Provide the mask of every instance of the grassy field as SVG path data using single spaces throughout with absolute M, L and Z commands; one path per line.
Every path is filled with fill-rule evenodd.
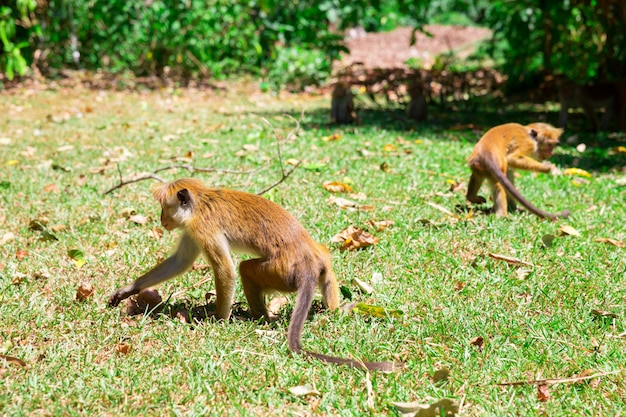
M 463 191 L 470 174 L 465 159 L 484 130 L 502 122 L 555 121 L 555 113 L 500 106 L 502 112 L 451 113 L 434 108 L 428 125 L 411 125 L 400 112 L 362 112 L 363 125 L 343 128 L 327 126 L 329 96 L 260 94 L 252 83 L 223 90 L 163 90 L 129 93 L 57 86 L 50 89 L 19 89 L 0 95 L 0 321 L 0 353 L 10 358 L 0 362 L 0 415 L 156 415 L 400 415 L 393 402 L 433 403 L 446 397 L 456 400 L 463 416 L 508 415 L 626 415 L 626 345 L 625 326 L 626 156 L 617 146 L 626 146 L 625 137 L 578 134 L 578 149 L 565 141 L 552 160 L 562 168 L 577 167 L 587 170 L 591 177 L 520 174 L 516 184 L 535 205 L 548 211 L 573 210 L 571 218 L 550 223 L 520 211 L 505 220 L 467 209 Z M 403 312 L 400 318 L 316 310 L 304 327 L 303 344 L 309 350 L 358 359 L 403 361 L 406 368 L 391 375 L 333 366 L 289 353 L 285 337 L 294 299 L 293 295 L 272 323 L 246 319 L 247 304 L 239 286 L 234 318 L 226 323 L 204 320 L 190 325 L 168 314 L 130 317 L 105 305 L 110 292 L 140 275 L 171 251 L 178 235 L 161 230 L 159 210 L 150 193 L 152 179 L 128 184 L 104 196 L 106 190 L 139 174 L 174 165 L 246 171 L 258 168 L 253 174 L 189 172 L 178 168 L 157 173 L 166 180 L 192 175 L 212 185 L 256 192 L 280 179 L 275 137 L 286 138 L 301 109 L 305 111 L 299 134 L 281 143 L 282 162 L 304 161 L 292 175 L 265 195 L 293 213 L 316 239 L 330 246 L 338 280 L 352 300 Z M 214 283 L 193 286 L 211 273 L 202 258 L 192 271 L 157 288 L 172 308 L 202 308 Z M 357 251 L 341 251 L 331 238 L 349 225 L 364 228 L 380 239 L 376 245 Z M 504 382 L 598 375 L 595 379 L 553 384 L 539 390 L 537 384 L 497 385 Z M 331 194 L 321 186 L 326 180 L 351 184 L 352 194 Z M 95 293 L 81 302 L 75 299 L 80 283 L 91 283 Z M 357 207 L 341 209 L 330 196 L 350 199 Z M 368 221 L 393 220 L 391 227 L 379 232 Z M 371 295 L 360 291 L 355 278 L 373 285 Z M 520 262 L 507 262 L 492 255 L 504 255 Z M 303 386 L 310 388 L 306 395 L 292 389 Z

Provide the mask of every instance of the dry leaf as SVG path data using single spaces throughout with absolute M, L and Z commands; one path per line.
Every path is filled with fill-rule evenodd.
M 444 382 L 448 381 L 450 374 L 450 369 L 446 367 L 441 367 L 443 368 L 439 369 L 433 374 L 432 379 L 434 383 L 443 382 Z
M 304 385 L 292 387 L 288 389 L 290 393 L 296 396 L 300 397 L 302 396 L 313 395 L 317 396 L 321 394 L 316 390 L 313 386 L 309 384 Z
M 147 217 L 142 215 L 137 214 L 129 217 L 129 221 L 136 223 L 134 224 L 139 224 L 141 225 L 146 224 L 147 220 L 148 220 Z
M 0 239 L 0 245 L 3 245 L 15 239 L 15 237 L 14 233 L 10 232 L 6 232 Z
M 158 227 L 154 227 L 154 228 L 149 231 L 148 230 L 148 235 L 153 239 L 158 240 L 162 238 L 164 234 L 164 230 Z
M 115 346 L 115 350 L 117 353 L 125 355 L 130 353 L 131 349 L 131 346 L 125 343 L 121 343 Z
M 600 317 L 617 318 L 617 315 L 608 311 L 597 309 L 592 309 L 591 312 L 591 314 L 595 316 Z
M 341 139 L 342 138 L 342 134 L 340 133 L 336 133 L 322 138 L 323 141 L 325 142 L 336 141 Z
M 559 227 L 559 231 L 560 231 L 562 235 L 579 236 L 580 236 L 580 232 L 579 232 L 571 226 L 567 225 L 560 225 Z
M 460 291 L 464 289 L 467 284 L 465 282 L 459 281 L 458 280 L 454 282 L 453 287 L 456 291 Z
M 431 202 L 427 202 L 427 204 L 436 209 L 442 212 L 447 215 L 457 217 L 459 216 L 455 214 L 446 208 L 442 206 Z
M 601 243 L 606 243 L 617 247 L 624 248 L 626 244 L 622 241 L 610 238 L 597 238 L 593 240 Z
M 530 266 L 534 266 L 532 264 L 525 261 L 519 260 L 519 259 L 503 255 L 491 253 L 489 253 L 489 256 L 493 258 L 498 260 L 502 260 L 510 264 L 515 265 L 522 264 Z
M 76 296 L 76 300 L 82 301 L 90 297 L 94 294 L 94 289 L 92 284 L 88 282 L 80 282 L 77 289 Z
M 457 415 L 459 411 L 459 405 L 456 400 L 445 398 L 431 404 L 422 404 L 415 402 L 408 403 L 400 402 L 392 402 L 392 404 L 401 414 L 409 414 L 415 417 L 453 417 Z
M 273 298 L 272 298 L 268 306 L 268 308 L 272 313 L 277 314 L 282 306 L 286 305 L 289 301 L 289 298 L 285 296 L 278 296 Z
M 374 292 L 373 287 L 364 281 L 361 280 L 357 278 L 354 278 L 354 280 L 356 284 L 359 288 L 362 291 L 367 294 L 370 294 Z
M 550 398 L 549 390 L 548 385 L 537 385 L 537 400 L 541 402 L 545 402 L 549 400 Z
M 588 172 L 582 169 L 578 168 L 568 168 L 564 170 L 564 174 L 567 175 L 573 176 L 592 177 L 592 175 Z
M 332 238 L 331 241 L 337 243 L 343 243 L 340 249 L 341 251 L 348 250 L 353 250 L 360 249 L 377 244 L 379 240 L 378 238 L 363 230 L 352 225 L 350 225 Z
M 0 354 L 0 360 L 4 360 L 5 361 L 9 364 L 16 365 L 23 367 L 27 366 L 26 362 L 20 359 L 15 357 L 2 354 Z
M 333 181 L 325 181 L 323 184 L 323 188 L 328 191 L 331 192 L 336 193 L 340 193 L 353 192 L 352 188 L 347 184 L 341 182 Z
M 357 204 L 353 201 L 344 198 L 332 196 L 330 196 L 328 200 L 329 204 L 334 204 L 338 206 L 343 209 L 348 208 L 353 208 L 357 206 Z
M 396 150 L 397 149 L 396 145 L 392 144 L 387 144 L 383 146 L 382 149 L 385 152 L 391 152 Z
M 380 232 L 390 227 L 395 224 L 395 222 L 391 220 L 384 220 L 380 221 L 368 220 L 367 224 L 375 228 L 377 232 Z
M 151 312 L 161 306 L 162 299 L 157 290 L 151 288 L 142 290 L 138 295 L 125 299 L 125 312 L 129 315 L 136 315 Z
M 481 336 L 476 336 L 478 337 L 471 338 L 470 341 L 470 345 L 475 346 L 481 350 L 481 352 L 484 346 L 484 338 Z
M 44 187 L 43 191 L 47 193 L 54 192 L 56 193 L 59 192 L 58 186 L 56 184 L 52 183 L 53 184 L 49 184 Z
M 526 278 L 532 271 L 533 270 L 522 268 L 518 268 L 515 272 L 518 278 L 518 279 L 522 280 Z
M 28 254 L 26 251 L 22 250 L 17 250 L 16 253 L 16 257 L 18 260 L 19 261 L 23 260 L 24 258 L 28 256 Z
M 125 218 L 130 218 L 131 216 L 136 214 L 136 210 L 133 208 L 129 207 L 125 207 L 120 211 L 120 215 Z

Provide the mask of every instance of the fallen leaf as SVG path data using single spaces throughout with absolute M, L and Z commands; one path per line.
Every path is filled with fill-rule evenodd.
M 459 405 L 456 400 L 445 398 L 431 404 L 422 404 L 415 402 L 408 403 L 402 402 L 392 402 L 392 404 L 400 413 L 407 414 L 412 414 L 413 417 L 453 417 L 457 415 L 459 411 Z
M 94 295 L 94 289 L 92 284 L 88 282 L 80 282 L 77 289 L 76 296 L 76 300 L 82 301 Z
M 288 165 L 295 166 L 300 164 L 301 162 L 300 160 L 292 158 L 290 158 L 285 161 L 285 163 Z
M 390 227 L 395 224 L 395 222 L 391 220 L 383 220 L 379 221 L 369 220 L 367 224 L 375 228 L 377 232 L 380 232 Z
M 564 174 L 567 175 L 573 176 L 592 177 L 592 175 L 588 172 L 582 169 L 578 168 L 568 168 L 564 170 Z
M 554 235 L 550 234 L 544 234 L 541 239 L 542 243 L 546 248 L 550 248 L 553 246 L 553 242 L 556 237 Z
M 571 226 L 567 225 L 560 225 L 559 227 L 559 231 L 560 231 L 562 235 L 579 236 L 580 236 L 580 232 L 579 232 Z
M 348 208 L 353 208 L 357 207 L 357 203 L 353 201 L 344 198 L 332 196 L 332 194 L 327 201 L 331 204 L 334 204 L 338 206 L 343 209 Z
M 359 288 L 362 291 L 367 294 L 370 294 L 374 292 L 373 287 L 366 282 L 359 279 L 355 277 L 354 280 L 356 284 Z
M 398 309 L 387 309 L 382 307 L 370 305 L 365 303 L 358 303 L 354 306 L 353 311 L 366 315 L 369 315 L 374 317 L 385 318 L 390 317 L 399 318 L 403 317 L 403 312 Z
M 626 147 L 624 146 L 617 146 L 614 150 L 616 151 L 614 152 L 621 153 L 626 153 Z
M 25 250 L 17 250 L 16 253 L 16 258 L 20 261 L 22 260 L 29 255 L 28 254 Z
M 336 193 L 340 193 L 353 192 L 353 189 L 347 184 L 341 182 L 335 181 L 325 181 L 323 184 L 323 188 L 328 191 L 331 192 Z
M 352 225 L 350 225 L 332 238 L 331 241 L 337 243 L 343 243 L 340 249 L 341 251 L 348 250 L 355 250 L 360 249 L 377 244 L 379 240 L 378 238 L 363 230 Z
M 320 395 L 319 391 L 316 390 L 313 386 L 309 384 L 304 384 L 306 385 L 294 386 L 296 387 L 291 387 L 288 389 L 290 393 L 298 397 L 300 397 L 310 395 L 316 395 L 314 396 Z
M 272 298 L 268 306 L 268 308 L 272 313 L 277 314 L 282 306 L 286 305 L 289 301 L 289 298 L 285 296 L 277 296 L 273 298 Z
M 15 237 L 14 233 L 10 232 L 6 232 L 0 239 L 0 245 L 3 245 L 15 239 Z
M 444 382 L 448 381 L 450 375 L 450 371 L 448 367 L 443 367 L 437 370 L 436 370 L 432 376 L 433 383 Z
M 475 346 L 481 350 L 481 352 L 484 346 L 484 338 L 481 336 L 476 336 L 478 337 L 471 338 L 469 343 L 471 346 Z
M 129 220 L 130 221 L 136 224 L 142 225 L 147 223 L 148 220 L 146 216 L 145 216 L 137 214 L 133 215 L 128 218 Z
M 520 260 L 516 258 L 511 257 L 504 255 L 489 253 L 489 256 L 493 258 L 498 260 L 502 260 L 510 264 L 515 265 L 522 264 L 530 266 L 534 266 L 532 264 L 525 261 Z
M 19 160 L 10 160 L 6 162 L 6 165 L 10 166 L 17 165 L 19 162 Z
M 154 228 L 149 231 L 148 230 L 148 235 L 152 238 L 156 240 L 158 240 L 162 238 L 164 234 L 164 230 L 158 227 L 154 227 Z
M 447 215 L 455 217 L 459 217 L 446 208 L 442 206 L 431 202 L 427 202 L 427 204 L 436 209 L 442 212 Z
M 541 402 L 545 402 L 549 400 L 550 399 L 550 395 L 548 385 L 537 385 L 537 400 Z
M 465 288 L 467 284 L 465 282 L 456 280 L 453 285 L 453 287 L 456 291 L 460 291 L 464 289 Z
M 379 272 L 376 271 L 372 273 L 372 276 L 371 281 L 373 285 L 377 285 L 381 283 L 383 280 L 383 274 Z
M 591 314 L 597 317 L 617 318 L 617 315 L 608 311 L 597 309 L 592 309 L 591 312 Z
M 617 247 L 624 248 L 626 244 L 622 241 L 610 238 L 597 238 L 593 240 L 601 243 L 606 243 Z
M 142 290 L 138 295 L 125 299 L 125 312 L 129 315 L 135 315 L 149 313 L 157 309 L 162 304 L 162 298 L 156 289 L 149 288 Z
M 15 357 L 3 354 L 0 354 L 0 360 L 4 360 L 5 361 L 9 364 L 16 365 L 23 367 L 27 367 L 27 363 L 20 359 Z
M 336 133 L 322 138 L 323 141 L 326 142 L 336 141 L 341 139 L 342 138 L 342 134 L 340 133 Z
M 136 210 L 133 208 L 129 207 L 125 207 L 120 211 L 120 215 L 125 218 L 130 218 L 131 216 L 136 214 Z
M 85 263 L 84 255 L 82 251 L 79 249 L 69 249 L 67 252 L 68 256 L 73 260 L 77 268 L 81 268 Z
M 519 268 L 515 270 L 516 276 L 517 274 L 518 279 L 522 280 L 526 278 L 532 271 L 533 270 L 523 268 Z
M 115 346 L 115 351 L 120 354 L 126 355 L 130 353 L 131 349 L 131 346 L 125 343 L 121 343 Z

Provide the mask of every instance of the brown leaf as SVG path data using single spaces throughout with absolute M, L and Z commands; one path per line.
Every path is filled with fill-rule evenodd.
M 464 289 L 467 284 L 464 282 L 456 280 L 453 285 L 453 287 L 456 291 L 460 291 Z
M 148 234 L 152 239 L 159 240 L 163 237 L 164 233 L 163 229 L 162 229 L 158 227 L 155 227 L 148 231 Z
M 141 225 L 146 224 L 147 220 L 148 220 L 147 217 L 142 215 L 137 214 L 129 217 L 129 221 L 136 223 L 134 224 L 139 224 Z
M 47 193 L 54 192 L 56 193 L 59 192 L 58 186 L 56 184 L 52 183 L 53 184 L 49 184 L 44 187 L 43 191 Z
M 155 310 L 162 303 L 162 299 L 157 290 L 150 288 L 141 291 L 140 293 L 133 297 L 126 299 L 125 304 L 125 310 L 127 315 L 136 315 L 141 314 Z
M 121 343 L 115 346 L 115 351 L 119 354 L 121 354 L 125 355 L 129 354 L 131 350 L 131 346 L 125 343 Z
M 484 345 L 484 338 L 481 336 L 476 336 L 478 337 L 471 338 L 470 341 L 470 345 L 475 346 L 481 350 L 483 349 Z
M 76 300 L 82 301 L 94 295 L 94 289 L 92 284 L 88 282 L 80 282 L 76 293 Z
M 16 365 L 23 367 L 27 367 L 27 363 L 20 359 L 15 357 L 2 354 L 0 354 L 0 360 L 4 360 L 5 361 L 9 364 Z
M 289 298 L 285 296 L 277 296 L 272 298 L 268 306 L 268 309 L 274 314 L 278 314 L 279 311 L 281 307 L 285 305 L 289 302 Z
M 580 232 L 575 229 L 571 226 L 567 225 L 562 225 L 559 227 L 559 231 L 560 231 L 562 235 L 579 236 L 580 236 Z
M 515 265 L 522 264 L 526 265 L 533 266 L 532 264 L 515 258 L 504 255 L 489 253 L 489 256 L 493 258 L 498 260 L 502 260 L 510 264 Z
M 595 316 L 600 317 L 617 318 L 617 315 L 614 313 L 608 311 L 597 309 L 592 309 L 591 312 L 591 314 Z
M 377 244 L 379 240 L 378 238 L 363 230 L 352 225 L 350 225 L 332 238 L 331 241 L 337 243 L 343 243 L 340 249 L 341 251 L 348 250 L 353 250 L 360 249 Z
M 537 385 L 537 400 L 541 402 L 545 402 L 549 400 L 550 399 L 550 395 L 548 385 Z
M 375 228 L 377 232 L 380 232 L 390 227 L 396 223 L 392 220 L 384 220 L 380 221 L 368 220 L 367 224 Z
M 601 243 L 606 243 L 617 247 L 624 248 L 626 245 L 623 241 L 618 240 L 610 238 L 597 238 L 593 240 Z
M 24 250 L 17 250 L 16 253 L 16 258 L 20 261 L 26 257 L 28 256 L 28 252 Z
M 15 237 L 14 233 L 10 232 L 6 232 L 0 239 L 0 246 L 11 241 L 15 239 Z
M 335 181 L 324 181 L 323 184 L 323 188 L 328 191 L 334 193 L 340 193 L 353 192 L 353 190 L 350 185 L 341 182 Z

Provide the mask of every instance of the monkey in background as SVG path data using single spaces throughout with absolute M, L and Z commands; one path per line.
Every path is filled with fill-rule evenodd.
M 506 217 L 509 210 L 514 210 L 516 200 L 534 214 L 542 218 L 558 219 L 568 217 L 569 211 L 565 210 L 557 214 L 548 213 L 538 209 L 522 196 L 520 192 L 515 188 L 513 178 L 513 169 L 520 169 L 548 173 L 558 173 L 558 168 L 547 161 L 539 162 L 551 157 L 555 147 L 563 130 L 544 123 L 535 123 L 525 126 L 515 123 L 509 123 L 492 128 L 486 132 L 478 142 L 468 160 L 472 172 L 468 186 L 466 197 L 468 201 L 477 204 L 484 204 L 487 200 L 477 193 L 486 178 L 492 188 L 492 196 L 496 215 Z
M 420 78 L 419 80 L 414 81 L 409 84 L 408 91 L 410 97 L 410 101 L 407 113 L 409 118 L 418 122 L 426 120 L 428 115 L 428 105 L 426 99 L 426 90 L 428 89 L 428 85 L 424 83 Z
M 624 127 L 626 108 L 626 81 L 619 81 L 585 85 L 578 85 L 571 81 L 563 81 L 558 85 L 559 99 L 561 108 L 559 118 L 559 127 L 565 128 L 568 116 L 568 109 L 572 107 L 582 107 L 586 117 L 591 124 L 594 132 L 608 130 L 611 119 L 615 119 L 615 124 L 618 130 L 622 131 Z M 596 108 L 604 108 L 604 114 L 599 122 L 596 113 Z
M 123 300 L 145 289 L 181 274 L 189 269 L 200 254 L 205 254 L 214 272 L 216 295 L 216 317 L 220 319 L 230 318 L 237 277 L 231 251 L 250 254 L 253 258 L 240 263 L 239 269 L 244 291 L 253 318 L 270 317 L 263 295 L 273 292 L 296 292 L 297 296 L 288 331 L 288 346 L 293 352 L 310 356 L 329 363 L 346 365 L 371 370 L 394 371 L 394 362 L 364 362 L 319 354 L 302 349 L 301 336 L 316 288 L 320 289 L 324 305 L 333 311 L 339 307 L 339 290 L 327 248 L 313 239 L 299 222 L 282 207 L 260 196 L 233 190 L 208 188 L 200 180 L 187 178 L 159 185 L 153 191 L 154 198 L 162 205 L 161 224 L 169 231 L 180 228 L 183 232 L 176 252 L 132 283 L 115 291 L 110 297 L 108 303 L 110 307 L 116 306 Z
M 349 124 L 354 122 L 358 122 L 358 118 L 354 109 L 353 97 L 349 83 L 344 81 L 340 81 L 335 84 L 332 92 L 331 105 L 331 123 L 336 124 Z

